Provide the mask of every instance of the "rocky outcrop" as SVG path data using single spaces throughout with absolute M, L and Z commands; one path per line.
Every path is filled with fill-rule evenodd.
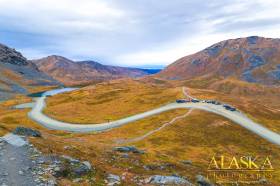
M 41 133 L 39 131 L 24 127 L 17 127 L 13 132 L 14 134 L 26 136 L 39 137 L 41 137 Z
M 120 176 L 112 174 L 108 174 L 106 179 L 105 182 L 106 184 L 107 182 L 107 186 L 112 186 L 119 185 L 121 183 L 121 179 Z
M 75 177 L 75 178 L 83 176 L 89 174 L 91 171 L 92 173 L 92 168 L 91 164 L 87 161 L 84 161 L 82 162 L 76 159 L 72 158 L 68 156 L 62 156 L 57 158 L 60 163 L 55 167 L 54 172 L 54 176 L 57 177 Z
M 192 184 L 187 180 L 181 177 L 177 176 L 165 176 L 159 175 L 155 175 L 150 177 L 146 180 L 146 183 L 150 184 L 163 185 L 178 185 L 191 186 Z
M 47 164 L 44 164 L 41 160 L 45 156 L 36 149 L 33 145 L 28 143 L 28 140 L 23 137 L 12 134 L 8 134 L 1 138 L 0 139 L 0 185 L 22 185 L 35 186 L 42 185 L 53 186 L 57 185 L 56 180 L 50 173 L 51 169 L 46 168 Z
M 122 147 L 116 147 L 112 150 L 119 152 L 126 153 L 132 152 L 133 153 L 140 154 L 144 154 L 144 151 L 140 150 L 135 147 L 131 146 L 124 146 Z
M 20 53 L 14 49 L 10 48 L 7 46 L 0 44 L 0 100 L 9 98 L 16 94 L 27 94 L 30 87 L 37 86 L 48 86 L 61 85 L 61 84 L 49 76 L 39 70 L 36 65 L 29 61 Z
M 14 65 L 18 65 L 22 66 L 30 64 L 28 63 L 26 58 L 22 56 L 22 54 L 18 52 L 14 49 L 12 49 L 4 45 L 0 44 L 0 62 L 3 63 L 9 63 Z
M 201 175 L 197 175 L 196 177 L 196 181 L 199 186 L 216 186 L 213 184 L 207 179 L 203 176 Z

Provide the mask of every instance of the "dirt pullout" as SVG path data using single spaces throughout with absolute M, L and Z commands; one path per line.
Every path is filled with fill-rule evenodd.
M 54 180 L 49 180 L 44 178 L 44 173 L 43 169 L 37 161 L 34 160 L 39 157 L 40 157 L 40 153 L 30 144 L 26 143 L 18 146 L 7 143 L 4 139 L 0 138 L 0 184 L 3 185 L 15 186 L 19 185 L 24 186 L 29 186 L 46 185 L 51 186 L 56 184 Z

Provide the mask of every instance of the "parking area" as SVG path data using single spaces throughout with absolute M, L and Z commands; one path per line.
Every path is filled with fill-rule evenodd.
M 221 103 L 221 102 L 214 100 L 206 100 L 190 99 L 178 99 L 177 98 L 176 103 L 180 103 L 178 104 L 183 103 L 204 103 L 216 105 L 221 105 L 227 110 L 231 111 L 233 112 L 238 110 L 234 107 L 230 105 Z

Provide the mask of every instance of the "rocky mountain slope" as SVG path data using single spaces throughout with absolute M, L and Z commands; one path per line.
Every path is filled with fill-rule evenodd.
M 33 86 L 41 86 L 56 85 L 60 84 L 52 78 L 45 74 L 40 71 L 33 63 L 29 61 L 18 52 L 14 49 L 12 49 L 4 45 L 0 44 L 0 100 L 7 98 L 15 94 L 24 94 L 28 93 L 28 89 Z
M 258 83 L 266 85 L 280 85 L 280 39 L 263 38 L 263 37 L 252 36 L 250 37 L 226 40 L 215 44 L 199 52 L 182 58 L 178 60 L 159 73 L 158 77 L 171 80 L 189 80 L 199 78 L 210 81 L 215 78 L 230 79 L 235 79 L 252 83 Z
M 75 85 L 86 84 L 94 82 L 98 82 L 106 80 L 122 78 L 127 77 L 140 77 L 154 73 L 158 72 L 158 70 L 154 71 L 144 69 L 134 68 L 130 68 L 113 66 L 103 65 L 97 62 L 93 61 L 85 61 L 75 62 L 64 57 L 58 56 L 53 55 L 48 57 L 37 60 L 32 61 L 37 65 L 39 69 L 52 77 L 57 80 L 67 85 Z

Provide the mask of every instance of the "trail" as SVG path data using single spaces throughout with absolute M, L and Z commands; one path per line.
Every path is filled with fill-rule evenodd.
M 166 123 L 163 124 L 163 125 L 156 129 L 152 130 L 141 136 L 135 138 L 124 140 L 125 139 L 121 140 L 118 140 L 117 143 L 119 144 L 135 142 L 140 141 L 157 132 L 170 125 L 176 121 L 184 118 L 190 115 L 193 109 L 190 109 L 188 112 L 183 115 L 179 116 L 178 116 L 174 118 L 170 121 Z

